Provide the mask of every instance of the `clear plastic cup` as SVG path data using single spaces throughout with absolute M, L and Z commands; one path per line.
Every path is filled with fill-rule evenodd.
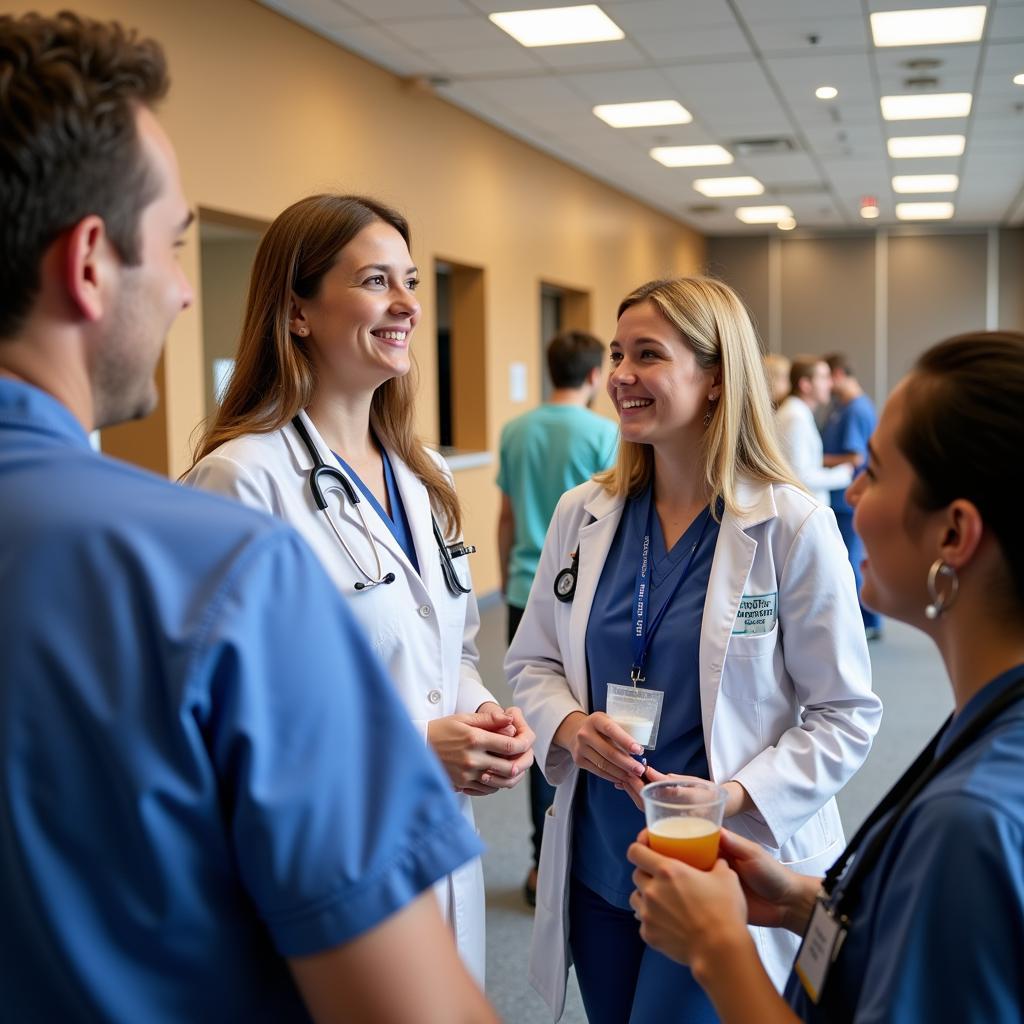
M 694 777 L 678 776 L 671 779 L 648 784 L 641 790 L 650 846 L 657 852 L 683 861 L 700 870 L 710 870 L 717 859 L 720 833 L 726 799 L 726 789 L 711 782 Z

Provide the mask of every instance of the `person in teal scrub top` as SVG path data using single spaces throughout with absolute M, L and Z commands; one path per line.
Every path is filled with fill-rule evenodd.
M 723 832 L 723 858 L 706 874 L 653 853 L 643 836 L 630 850 L 637 888 L 631 900 L 647 942 L 675 960 L 689 963 L 725 1023 L 862 1022 L 901 1024 L 908 1021 L 1007 1022 L 1024 1020 L 1024 538 L 1020 529 L 1021 487 L 1012 473 L 1024 448 L 1024 334 L 987 332 L 955 337 L 925 352 L 891 395 L 869 444 L 867 467 L 847 491 L 866 551 L 861 598 L 880 612 L 925 631 L 940 650 L 951 684 L 954 713 L 822 879 L 795 874 L 740 837 Z M 747 932 L 748 921 L 806 935 L 784 1000 L 773 991 Z

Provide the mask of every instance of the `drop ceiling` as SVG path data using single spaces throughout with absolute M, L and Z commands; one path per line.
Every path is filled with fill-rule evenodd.
M 488 13 L 558 5 L 548 0 L 258 0 L 346 48 L 422 86 L 513 135 L 708 234 L 765 233 L 764 225 L 745 226 L 735 216 L 736 207 L 758 203 L 790 206 L 800 228 L 844 230 L 894 225 L 896 199 L 953 200 L 953 226 L 1024 225 L 1024 87 L 1011 81 L 1024 70 L 1024 2 L 989 2 L 984 34 L 979 43 L 875 49 L 868 22 L 871 11 L 963 5 L 935 0 L 600 0 L 600 6 L 626 34 L 622 41 L 525 49 L 488 20 Z M 965 118 L 887 122 L 880 115 L 880 96 L 930 92 L 972 92 L 972 112 Z M 676 99 L 694 116 L 690 124 L 648 128 L 613 129 L 591 113 L 596 104 Z M 887 156 L 886 139 L 892 136 L 962 134 L 967 140 L 963 156 L 893 160 Z M 721 144 L 734 153 L 735 163 L 720 167 L 667 168 L 650 158 L 652 147 Z M 759 178 L 767 191 L 757 198 L 707 199 L 692 188 L 696 178 L 748 176 Z M 960 187 L 952 195 L 895 196 L 890 181 L 897 174 L 958 174 Z M 858 212 L 862 196 L 877 197 L 880 218 L 867 223 Z M 839 96 L 825 102 L 814 95 L 822 84 L 836 87 Z

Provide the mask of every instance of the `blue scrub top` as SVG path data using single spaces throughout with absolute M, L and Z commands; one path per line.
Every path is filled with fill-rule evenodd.
M 803 1021 L 896 1024 L 912 1020 L 954 1024 L 1024 1021 L 1024 706 L 1020 702 L 1002 714 L 969 748 L 925 787 L 901 819 L 864 886 L 860 904 L 817 1007 L 808 1000 L 794 972 L 785 994 Z M 1024 675 L 1024 664 L 994 679 L 963 708 L 943 737 L 936 753 L 939 757 L 981 708 Z M 877 824 L 862 848 L 889 820 L 888 815 Z
M 647 660 L 646 686 L 665 692 L 656 749 L 645 754 L 653 767 L 661 771 L 708 777 L 709 769 L 704 743 L 699 688 L 699 643 L 704 605 L 720 524 L 711 517 L 684 581 L 653 636 Z M 605 711 L 608 683 L 628 685 L 633 658 L 633 602 L 650 498 L 649 492 L 626 503 L 595 594 L 585 637 L 591 711 Z M 577 879 L 615 906 L 628 910 L 633 868 L 626 859 L 626 849 L 644 826 L 644 817 L 627 794 L 589 772 L 582 772 L 577 789 L 572 867 Z M 706 518 L 702 512 L 668 553 L 657 515 L 652 516 L 649 624 L 654 621 L 683 571 Z
M 826 455 L 857 453 L 866 457 L 868 441 L 876 426 L 877 418 L 873 404 L 867 395 L 861 395 L 844 405 L 838 405 L 829 416 L 822 430 L 823 451 Z M 830 490 L 830 505 L 838 513 L 852 515 L 853 509 L 845 500 L 846 488 Z
M 335 457 L 346 473 L 359 489 L 388 528 L 406 555 L 416 572 L 420 572 L 413 538 L 407 514 L 399 491 L 390 459 L 385 449 L 380 446 L 383 463 L 386 490 L 394 518 L 387 513 L 370 489 L 346 461 L 335 452 Z
M 283 958 L 328 950 L 370 929 L 481 850 L 435 759 L 431 757 L 334 585 L 293 529 L 235 502 L 187 489 L 92 451 L 80 425 L 62 404 L 29 385 L 0 378 L 0 900 L 1 907 L 0 1016 L 15 1021 L 284 1022 L 309 1020 Z

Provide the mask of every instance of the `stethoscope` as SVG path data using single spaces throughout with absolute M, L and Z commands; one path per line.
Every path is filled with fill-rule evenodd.
M 564 568 L 556 575 L 553 588 L 555 597 L 563 603 L 569 603 L 573 600 L 577 583 L 579 558 L 579 548 L 577 547 L 570 555 L 571 563 L 569 567 Z
M 317 508 L 322 512 L 343 549 L 364 579 L 353 584 L 356 592 L 395 582 L 395 572 L 384 573 L 377 546 L 361 509 L 361 500 L 350 480 L 339 468 L 325 463 L 300 416 L 296 415 L 291 422 L 314 462 L 308 477 L 308 484 Z M 328 511 L 325 493 L 339 487 L 355 509 L 363 532 L 373 553 L 375 573 L 368 572 L 350 548 Z M 454 558 L 468 555 L 477 551 L 475 546 L 462 543 L 447 545 L 436 519 L 432 514 L 433 534 L 440 553 L 441 565 L 446 587 L 451 595 L 456 597 L 470 593 L 471 589 L 462 585 L 453 562 Z

